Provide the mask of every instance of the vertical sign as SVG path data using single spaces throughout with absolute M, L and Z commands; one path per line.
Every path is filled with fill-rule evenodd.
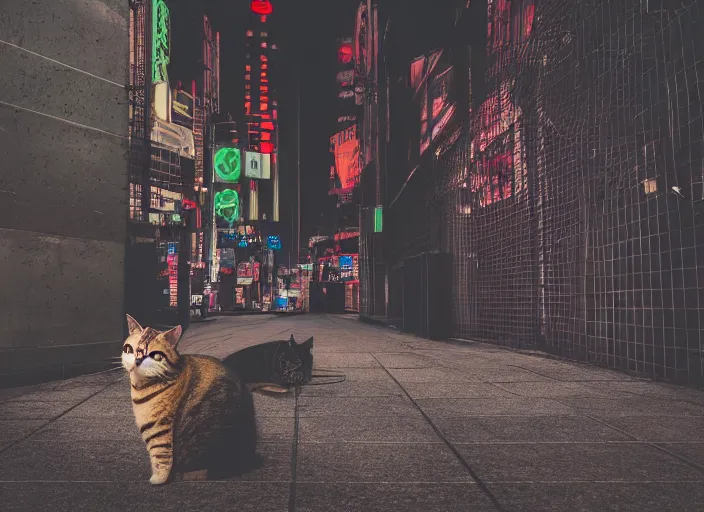
M 153 39 L 152 52 L 153 74 L 152 79 L 153 83 L 168 82 L 167 67 L 170 61 L 169 35 L 170 27 L 170 12 L 164 0 L 152 0 L 152 17 Z
M 253 179 L 261 179 L 262 175 L 262 154 L 257 152 L 251 152 L 247 151 L 245 154 L 246 156 L 245 177 Z

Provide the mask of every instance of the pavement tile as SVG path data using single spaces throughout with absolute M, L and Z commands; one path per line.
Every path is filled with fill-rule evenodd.
M 79 438 L 83 441 L 117 441 L 122 440 L 134 442 L 141 442 L 141 438 L 133 415 L 117 415 L 110 417 L 108 421 L 98 416 L 77 416 L 69 414 L 47 425 L 32 436 L 32 440 L 55 441 L 71 441 Z
M 456 369 L 444 367 L 436 367 L 434 368 L 410 369 L 389 369 L 389 373 L 402 384 L 409 382 L 466 382 L 471 380 L 468 373 Z
M 86 386 L 55 390 L 51 389 L 37 391 L 7 399 L 7 402 L 19 401 L 26 402 L 32 402 L 36 401 L 47 402 L 72 402 L 77 403 L 88 398 L 102 390 L 105 386 Z
M 336 417 L 332 416 L 304 417 L 299 417 L 299 439 L 300 443 L 320 442 L 441 442 L 434 430 L 421 415 L 413 416 L 380 416 L 372 419 L 362 416 L 354 416 Z
M 614 381 L 636 381 L 639 379 L 618 371 L 563 362 L 558 362 L 532 357 L 531 359 L 524 362 L 520 366 L 551 379 L 562 381 L 583 382 Z
M 699 443 L 657 443 L 670 452 L 685 458 L 703 468 L 704 468 L 704 442 Z
M 260 442 L 292 442 L 294 433 L 294 423 L 295 421 L 293 417 L 277 417 L 273 416 L 263 417 L 261 416 L 257 418 L 258 438 Z
M 352 368 L 346 368 L 342 371 L 344 374 L 346 382 L 358 382 L 362 381 L 364 382 L 384 380 L 389 380 L 393 382 L 393 380 L 385 370 L 381 368 L 370 368 L 366 369 Z M 322 374 L 332 375 L 328 372 L 318 372 L 314 371 L 313 375 L 324 375 Z
M 696 389 L 687 388 L 680 386 L 648 381 L 631 381 L 627 382 L 609 382 L 587 383 L 585 385 L 590 387 L 607 393 L 615 391 L 646 397 L 678 401 L 684 401 L 704 405 L 704 391 Z
M 595 397 L 613 398 L 618 396 L 626 397 L 629 396 L 616 390 L 599 389 L 595 389 L 581 383 L 559 382 L 548 381 L 544 382 L 499 383 L 495 385 L 512 394 L 526 397 L 545 398 L 572 398 Z
M 55 383 L 45 383 L 43 384 L 11 388 L 6 388 L 0 389 L 0 401 L 3 401 L 16 398 L 28 394 L 39 391 L 50 390 Z
M 283 482 L 291 480 L 291 466 L 292 446 L 292 442 L 259 442 L 257 448 L 257 453 L 261 456 L 262 460 L 261 466 L 238 477 L 231 479 L 233 481 L 265 481 L 269 482 L 278 481 Z
M 682 402 L 649 399 L 644 397 L 622 398 L 616 398 L 611 399 L 597 398 L 561 399 L 560 402 L 573 408 L 581 413 L 597 416 L 665 416 L 683 415 L 704 416 L 704 406 Z
M 30 439 L 19 444 L 0 454 L 0 481 L 21 481 L 36 480 L 59 481 L 133 481 L 148 480 L 151 473 L 147 452 L 142 439 L 113 441 L 43 441 Z M 262 466 L 235 479 L 243 481 L 286 481 L 290 479 L 291 465 L 291 443 L 259 443 L 257 450 L 263 460 Z
M 661 482 L 643 483 L 614 483 L 610 483 L 489 484 L 490 490 L 506 510 L 518 512 L 563 512 L 567 511 L 584 512 L 678 512 L 701 510 L 695 503 L 704 503 L 704 487 L 699 483 L 665 483 Z
M 0 418 L 0 441 L 8 444 L 24 437 L 46 424 L 48 420 L 30 420 L 6 419 Z
M 482 492 L 478 485 L 470 483 L 448 484 L 394 484 L 388 483 L 376 484 L 312 484 L 299 483 L 296 487 L 296 502 L 295 511 L 300 512 L 317 512 L 324 511 L 347 512 L 386 512 L 390 511 L 427 512 L 465 512 L 469 510 L 476 512 L 487 512 L 496 510 L 489 498 Z
M 338 397 L 302 396 L 299 399 L 299 416 L 378 416 L 401 415 L 420 415 L 418 410 L 407 397 L 397 396 L 373 397 Z
M 383 366 L 387 368 L 402 369 L 425 368 L 434 367 L 438 366 L 437 361 L 427 356 L 413 353 L 380 353 L 378 352 L 373 354 L 381 364 Z
M 281 394 L 267 394 L 259 392 L 254 392 L 253 397 L 256 417 L 295 417 L 295 407 L 296 401 L 293 393 Z
M 567 406 L 553 400 L 538 398 L 526 398 L 464 399 L 444 398 L 442 399 L 417 399 L 416 401 L 423 411 L 432 418 L 441 417 L 506 415 L 513 416 L 566 415 L 571 415 L 575 414 L 574 410 Z
M 127 376 L 124 369 L 120 368 L 115 370 L 104 373 L 86 375 L 60 381 L 59 381 L 52 386 L 52 390 L 66 390 L 86 386 L 104 386 L 127 379 Z
M 476 383 L 527 382 L 545 381 L 549 379 L 518 368 L 468 368 L 439 367 L 423 369 L 389 369 L 390 373 L 401 383 L 412 382 L 472 382 Z
M 216 482 L 182 482 L 156 487 L 146 482 L 130 482 L 128 492 L 123 482 L 104 482 L 87 484 L 78 482 L 1 482 L 0 487 L 4 511 L 23 511 L 72 512 L 81 511 L 120 512 L 128 510 L 132 512 L 179 512 L 187 510 L 255 512 L 284 512 L 288 511 L 289 483 L 247 482 L 220 481 Z
M 110 399 L 117 399 L 126 401 L 129 403 L 131 399 L 131 391 L 129 381 L 125 380 L 124 382 L 118 382 L 108 387 L 104 390 L 99 393 L 96 397 L 97 398 L 105 400 Z
M 133 417 L 133 413 L 132 404 L 130 399 L 104 399 L 99 395 L 84 402 L 71 411 L 65 416 L 70 417 L 107 418 L 116 418 L 128 416 Z
M 315 443 L 299 443 L 297 455 L 297 482 L 369 482 L 373 483 L 384 482 L 471 482 L 472 478 L 464 467 L 444 444 L 392 444 L 332 443 L 319 444 Z
M 370 353 L 366 352 L 341 353 L 335 352 L 327 353 L 314 351 L 314 368 L 378 368 L 380 365 Z
M 486 416 L 484 417 L 433 417 L 433 422 L 450 443 L 460 443 L 563 442 L 626 441 L 630 441 L 630 437 L 589 418 L 574 416 Z
M 573 443 L 569 444 L 519 444 L 491 445 L 469 444 L 456 445 L 457 449 L 483 482 L 497 482 L 614 481 L 682 481 L 704 480 L 704 475 L 674 458 L 647 444 L 629 443 Z
M 0 481 L 24 481 L 31 480 L 54 481 L 123 481 L 148 480 L 150 475 L 150 467 L 147 453 L 142 440 L 128 441 L 81 441 L 79 433 L 73 441 L 42 441 L 30 439 L 12 447 L 0 455 Z
M 628 416 L 626 417 L 611 417 L 604 420 L 608 424 L 624 431 L 640 440 L 655 442 L 668 442 L 672 441 L 687 442 L 704 440 L 704 417 L 698 416 L 660 416 L 654 417 Z
M 485 383 L 451 382 L 404 382 L 403 387 L 412 398 L 498 398 L 502 397 L 507 398 L 511 398 L 515 396 L 493 384 Z
M 302 387 L 300 396 L 335 396 L 339 397 L 354 396 L 385 396 L 404 395 L 403 390 L 390 378 L 385 380 L 369 381 L 350 381 L 336 382 L 328 384 L 316 385 L 308 385 Z M 323 379 L 314 379 L 314 382 L 331 382 L 343 378 L 335 376 Z
M 53 401 L 47 402 L 31 401 L 33 402 L 17 401 L 8 401 L 4 402 L 0 402 L 0 418 L 20 420 L 53 419 L 64 413 L 76 405 L 76 402 L 59 402 Z

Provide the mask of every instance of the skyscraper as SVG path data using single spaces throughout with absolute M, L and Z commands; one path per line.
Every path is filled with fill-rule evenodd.
M 273 4 L 268 0 L 251 0 L 249 18 L 246 32 L 245 55 L 245 114 L 247 130 L 245 140 L 246 150 L 262 154 L 262 165 L 270 169 L 271 179 L 252 182 L 249 188 L 249 220 L 266 220 L 279 222 L 279 181 L 277 160 L 278 154 L 278 106 L 276 96 L 276 62 L 277 46 L 272 41 L 269 18 L 273 15 Z

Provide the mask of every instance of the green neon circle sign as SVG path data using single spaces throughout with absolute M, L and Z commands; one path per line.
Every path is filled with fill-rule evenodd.
M 214 160 L 214 169 L 218 177 L 222 180 L 227 182 L 236 183 L 239 181 L 241 173 L 241 153 L 239 148 L 226 147 L 228 148 L 221 148 L 216 152 Z
M 231 225 L 239 218 L 240 212 L 240 206 L 238 193 L 234 190 L 230 189 L 226 189 L 216 193 L 214 199 L 214 209 L 216 214 Z

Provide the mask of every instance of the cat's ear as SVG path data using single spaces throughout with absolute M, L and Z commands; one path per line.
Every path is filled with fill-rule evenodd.
M 296 343 L 293 335 L 291 335 L 289 341 L 289 343 L 291 347 L 295 347 L 296 345 Z
M 141 325 L 131 316 L 128 313 L 126 316 L 127 320 L 128 330 L 129 334 L 132 335 L 136 333 L 141 333 L 143 329 Z
M 304 342 L 299 345 L 300 346 L 306 348 L 312 347 L 313 345 L 314 336 L 313 338 L 312 336 Z
M 181 337 L 183 332 L 182 327 L 179 325 L 163 333 L 163 336 L 170 345 L 175 349 Z

